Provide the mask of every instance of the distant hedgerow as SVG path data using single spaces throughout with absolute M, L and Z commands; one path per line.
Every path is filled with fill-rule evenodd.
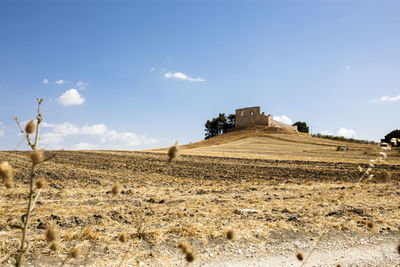
M 378 144 L 377 142 L 368 140 L 363 140 L 351 138 L 347 138 L 342 136 L 324 135 L 323 135 L 319 133 L 315 134 L 312 134 L 313 137 L 328 139 L 339 141 L 352 142 L 352 143 L 369 144 Z

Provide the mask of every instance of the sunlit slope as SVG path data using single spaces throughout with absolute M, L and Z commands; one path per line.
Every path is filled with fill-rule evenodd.
M 369 145 L 337 141 L 313 137 L 307 134 L 276 128 L 253 127 L 242 130 L 233 131 L 229 133 L 195 143 L 184 145 L 180 147 L 180 153 L 188 155 L 197 155 L 227 157 L 244 158 L 255 158 L 268 159 L 291 160 L 330 161 L 365 162 L 378 156 L 380 149 L 377 145 Z M 388 161 L 395 164 L 399 164 L 399 153 L 390 151 Z M 349 151 L 337 151 L 337 146 L 349 146 Z M 164 149 L 158 151 L 166 151 Z

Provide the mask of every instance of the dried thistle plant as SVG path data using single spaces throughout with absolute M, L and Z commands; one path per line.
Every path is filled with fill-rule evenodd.
M 175 144 L 168 149 L 168 156 L 169 162 L 170 162 L 176 158 L 178 154 L 179 149 L 178 148 L 178 141 L 176 141 Z
M 191 245 L 185 242 L 182 242 L 178 244 L 178 248 L 180 248 L 182 252 L 185 256 L 185 260 L 189 263 L 193 262 L 195 260 L 195 256 L 194 251 Z
M 192 252 L 188 252 L 187 254 L 186 252 L 185 259 L 188 263 L 189 263 L 193 262 L 195 259 L 194 254 Z
M 31 151 L 30 156 L 31 159 L 33 163 L 34 164 L 36 165 L 41 163 L 45 160 L 44 153 L 44 149 L 40 149 L 42 150 L 35 150 Z
M 60 248 L 60 244 L 56 241 L 55 241 L 51 243 L 50 244 L 49 246 L 50 250 L 55 251 L 56 251 Z
M 46 187 L 47 183 L 45 178 L 44 177 L 40 177 L 36 179 L 35 182 L 35 186 L 39 189 L 44 189 L 42 188 Z
M 25 126 L 25 132 L 28 134 L 32 134 L 35 130 L 35 125 L 34 120 L 32 120 L 28 122 Z
M 70 257 L 75 259 L 79 257 L 81 255 L 81 251 L 79 247 L 75 247 L 71 249 L 70 254 L 69 252 Z
M 120 193 L 121 191 L 121 186 L 119 182 L 118 181 L 114 183 L 112 188 L 111 190 L 112 194 L 116 195 Z
M 46 228 L 46 230 L 45 234 L 46 240 L 49 245 L 49 249 L 53 251 L 57 251 L 58 250 L 60 246 L 59 241 L 59 232 L 55 223 L 53 222 L 51 225 Z
M 118 265 L 117 266 L 119 267 L 123 265 L 123 263 L 125 260 L 127 256 L 127 255 L 131 249 L 133 244 L 132 242 L 126 250 Z M 124 243 L 124 244 L 127 243 L 128 239 L 127 234 L 125 233 L 121 233 L 123 234 L 120 234 L 118 238 L 119 242 Z
M 12 167 L 9 163 L 5 161 L 0 164 L 0 177 L 3 184 L 4 182 L 5 187 L 7 188 L 11 188 L 13 181 L 12 179 L 14 175 L 14 171 Z
M 48 243 L 57 242 L 59 239 L 59 232 L 55 223 L 54 222 L 49 226 L 47 228 L 45 234 L 46 240 Z
M 296 258 L 300 261 L 303 261 L 304 257 L 302 253 L 301 252 L 297 252 L 296 254 Z
M 125 233 L 121 233 L 118 238 L 119 242 L 124 243 L 128 242 L 127 241 L 127 234 Z
M 61 267 L 65 265 L 68 260 L 68 259 L 72 258 L 74 259 L 78 258 L 81 254 L 81 251 L 79 247 L 78 246 L 74 246 L 69 252 L 65 259 L 62 262 L 60 266 Z
M 366 176 L 368 181 L 369 180 L 373 179 L 375 175 L 371 173 L 373 168 L 374 168 L 376 163 L 384 163 L 386 158 L 387 158 L 387 154 L 384 152 L 380 152 L 378 157 L 375 159 L 371 159 L 368 165 L 368 168 L 364 170 L 362 167 L 358 166 L 359 171 L 362 173 L 362 174 L 358 182 L 361 182 Z
M 38 105 L 36 123 L 32 120 L 27 123 L 23 129 L 17 117 L 14 118 L 21 132 L 25 137 L 26 140 L 32 151 L 30 155 L 32 162 L 29 180 L 29 184 L 28 205 L 25 214 L 21 217 L 22 219 L 21 225 L 17 225 L 22 232 L 18 255 L 16 259 L 16 266 L 19 267 L 22 265 L 24 255 L 27 250 L 28 243 L 27 240 L 27 236 L 31 215 L 34 209 L 35 204 L 39 197 L 42 189 L 45 185 L 45 180 L 39 178 L 35 180 L 36 176 L 36 166 L 41 163 L 53 157 L 45 158 L 44 154 L 44 150 L 37 150 L 39 139 L 39 135 L 40 125 L 42 121 L 42 115 L 40 109 L 43 98 L 37 98 Z M 0 174 L 2 176 L 2 180 L 5 180 L 6 186 L 10 186 L 10 180 L 12 183 L 11 174 L 13 173 L 12 168 L 8 167 L 8 163 L 2 163 Z M 46 234 L 46 239 L 51 239 L 55 236 L 52 236 L 53 233 L 50 229 Z M 55 239 L 51 241 L 52 245 L 51 246 L 53 250 L 56 250 L 57 244 Z M 30 135 L 35 133 L 34 141 L 32 142 Z M 34 189 L 36 185 L 37 190 Z
M 189 244 L 185 242 L 182 242 L 178 244 L 178 248 L 181 249 L 182 253 L 186 254 L 190 245 Z
M 234 240 L 235 238 L 235 233 L 232 229 L 228 229 L 230 230 L 226 231 L 226 238 L 229 240 Z

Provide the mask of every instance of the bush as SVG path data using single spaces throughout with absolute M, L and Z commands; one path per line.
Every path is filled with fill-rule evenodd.
M 300 132 L 309 133 L 309 127 L 306 122 L 302 122 L 298 121 L 296 122 L 291 126 L 297 126 L 297 130 Z
M 397 130 L 394 130 L 389 133 L 382 139 L 381 138 L 381 142 L 385 142 L 389 144 L 390 144 L 391 139 L 394 138 L 399 138 L 400 140 L 400 131 L 399 129 L 395 129 Z M 398 144 L 397 144 L 398 146 L 400 145 Z
M 207 120 L 207 121 L 205 125 L 205 132 L 206 130 L 205 139 L 207 139 L 227 132 L 231 129 L 235 127 L 235 115 L 233 114 L 229 114 L 227 118 L 224 113 L 220 113 L 218 117 L 211 120 Z
M 311 136 L 321 138 L 334 140 L 338 141 L 342 141 L 355 143 L 366 144 L 377 144 L 376 142 L 368 140 L 362 140 L 351 138 L 346 138 L 342 136 L 324 135 L 317 133 L 318 134 L 314 134 Z

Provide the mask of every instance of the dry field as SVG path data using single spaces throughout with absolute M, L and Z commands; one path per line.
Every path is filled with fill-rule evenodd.
M 302 252 L 306 256 L 315 248 L 308 261 L 310 266 L 349 266 L 394 266 L 400 264 L 400 256 L 396 251 L 400 238 L 400 165 L 400 157 L 398 151 L 389 151 L 386 163 L 376 164 L 371 172 L 376 175 L 373 179 L 357 182 L 361 176 L 358 166 L 366 169 L 370 160 L 379 156 L 379 148 L 372 145 L 347 144 L 349 151 L 336 151 L 336 147 L 345 143 L 309 137 L 305 135 L 252 129 L 185 146 L 180 149 L 180 155 L 174 162 L 168 162 L 165 150 L 146 152 L 104 151 L 73 152 L 69 151 L 47 152 L 56 154 L 53 159 L 38 166 L 37 173 L 46 178 L 48 185 L 41 195 L 33 215 L 28 238 L 30 247 L 26 254 L 26 266 L 59 266 L 73 246 L 78 246 L 83 253 L 76 259 L 69 259 L 65 265 L 82 266 L 117 266 L 126 253 L 124 266 L 135 266 L 138 260 L 148 266 L 186 266 L 186 261 L 177 246 L 179 242 L 185 241 L 193 245 L 195 260 L 191 265 L 232 266 L 300 266 L 301 262 L 296 259 L 296 252 Z M 0 187 L 0 265 L 10 266 L 19 244 L 21 230 L 9 228 L 21 218 L 26 209 L 30 161 L 28 152 L 4 152 L 0 153 L 0 161 L 8 161 L 17 169 L 14 188 Z M 56 252 L 50 251 L 45 239 L 45 228 L 54 221 L 60 230 L 61 248 Z M 116 180 L 122 185 L 122 191 L 115 196 L 110 190 Z M 117 238 L 122 233 L 128 233 L 128 242 L 122 245 Z M 235 234 L 233 240 L 228 240 L 226 234 L 229 229 Z

